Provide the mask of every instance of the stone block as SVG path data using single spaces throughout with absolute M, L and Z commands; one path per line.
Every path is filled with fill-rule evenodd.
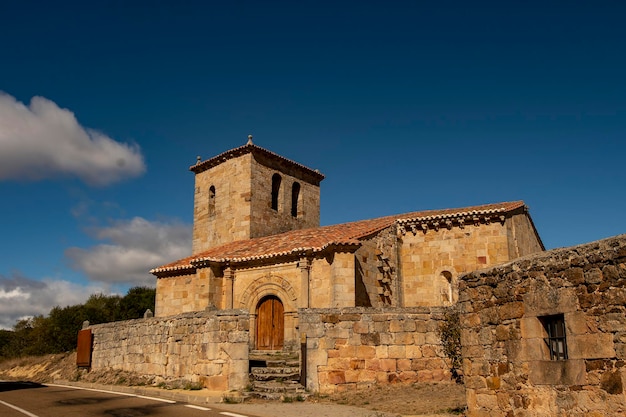
M 344 345 L 342 346 L 338 346 L 339 356 L 339 357 L 344 358 L 352 358 L 357 356 L 357 346 Z
M 478 390 L 482 389 L 487 388 L 487 384 L 485 378 L 481 376 L 471 376 L 465 378 L 465 385 L 466 389 Z
M 501 380 L 499 377 L 495 376 L 490 376 L 486 378 L 486 380 L 487 388 L 491 390 L 499 390 L 501 386 Z
M 224 392 L 229 390 L 228 377 L 221 375 L 215 376 L 209 376 L 204 379 L 204 385 L 208 390 L 213 391 L 220 391 Z
M 406 356 L 408 359 L 412 359 L 421 358 L 422 356 L 421 346 L 409 345 L 407 346 L 406 347 Z
M 370 359 L 376 357 L 376 348 L 373 346 L 357 346 L 356 349 L 356 357 L 366 359 Z
M 575 312 L 578 308 L 578 297 L 574 288 L 552 288 L 544 286 L 536 286 L 523 296 L 526 317 L 534 317 Z
M 346 370 L 344 374 L 345 382 L 348 383 L 355 383 L 360 382 L 360 376 L 361 372 L 358 370 Z
M 393 334 L 393 344 L 398 345 L 410 345 L 414 343 L 414 337 L 413 333 L 407 332 L 401 332 Z
M 584 312 L 580 311 L 576 311 L 564 315 L 564 319 L 566 327 L 566 333 L 568 336 L 573 335 L 581 335 L 589 332 L 589 327 L 587 321 L 587 316 Z
M 541 338 L 545 337 L 545 330 L 542 324 L 538 318 L 534 317 L 525 317 L 520 320 L 521 337 L 525 339 L 534 338 Z
M 388 353 L 388 349 L 389 347 L 385 345 L 378 345 L 380 346 L 375 346 L 376 352 L 376 353 L 375 357 L 381 359 L 387 358 L 389 357 Z
M 597 333 L 593 334 L 575 335 L 567 338 L 568 352 L 569 358 L 574 359 L 584 359 L 607 358 L 611 358 L 615 357 L 615 350 L 613 340 L 613 335 L 609 333 Z
M 398 371 L 408 371 L 412 370 L 412 361 L 409 359 L 398 359 L 396 362 L 396 366 Z
M 330 371 L 327 373 L 327 377 L 328 383 L 332 385 L 345 384 L 346 382 L 345 372 L 344 371 L 340 371 L 334 370 L 336 371 Z
M 345 370 L 350 369 L 350 359 L 344 358 L 328 358 L 327 365 L 328 369 L 335 370 Z
M 397 368 L 397 363 L 396 359 L 381 359 L 379 363 L 381 372 L 382 371 L 389 372 L 396 372 Z
M 389 346 L 389 348 L 388 352 L 389 358 L 402 359 L 406 358 L 406 346 L 402 345 L 391 345 L 393 346 Z
M 358 334 L 366 334 L 370 332 L 369 323 L 363 322 L 355 322 L 352 326 L 354 332 Z
M 248 360 L 249 356 L 249 348 L 247 343 L 240 343 L 236 344 L 232 343 L 225 343 L 220 345 L 220 347 L 226 354 L 231 360 Z
M 365 359 L 351 359 L 349 363 L 349 367 L 351 370 L 364 369 L 365 369 L 365 363 L 366 363 Z
M 586 383 L 585 376 L 585 365 L 583 360 L 578 360 L 570 359 L 562 361 L 552 361 L 548 360 L 540 361 L 533 361 L 529 369 L 529 380 L 532 384 L 539 385 L 583 385 Z
M 524 307 L 524 303 L 520 302 L 512 302 L 503 305 L 499 307 L 498 312 L 500 320 L 504 321 L 505 320 L 516 319 L 521 318 L 524 314 L 525 309 Z
M 373 345 L 375 346 L 380 345 L 381 341 L 380 334 L 376 332 L 372 332 L 374 333 L 361 334 L 360 341 L 361 344 L 366 345 Z
M 487 410 L 491 410 L 495 411 L 498 410 L 498 400 L 496 394 L 477 394 L 476 399 L 477 403 L 477 407 L 482 408 Z M 491 414 L 492 416 L 495 414 Z

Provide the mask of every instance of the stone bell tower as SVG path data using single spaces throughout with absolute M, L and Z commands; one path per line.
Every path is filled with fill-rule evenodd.
M 253 144 L 251 134 L 246 144 L 204 161 L 199 160 L 190 169 L 195 175 L 194 216 L 192 253 L 195 255 L 212 247 L 235 241 L 277 234 L 291 230 L 318 227 L 320 220 L 320 183 L 324 178 L 323 174 Z

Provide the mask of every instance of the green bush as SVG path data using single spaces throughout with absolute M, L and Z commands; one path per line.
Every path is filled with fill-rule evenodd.
M 463 379 L 461 371 L 462 367 L 461 340 L 460 315 L 458 309 L 455 307 L 450 307 L 444 314 L 443 320 L 438 327 L 438 334 L 441 341 L 444 354 L 450 359 L 451 371 L 453 377 L 457 383 L 462 383 Z

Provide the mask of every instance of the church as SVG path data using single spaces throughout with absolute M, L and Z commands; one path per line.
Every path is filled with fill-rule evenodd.
M 321 173 L 254 144 L 250 135 L 246 144 L 190 166 L 195 176 L 192 256 L 150 270 L 157 277 L 155 317 L 166 317 L 194 311 L 242 309 L 250 313 L 250 350 L 296 350 L 299 338 L 299 309 L 317 309 L 355 307 L 382 309 L 389 308 L 450 306 L 458 300 L 457 276 L 545 250 L 524 201 L 502 202 L 469 207 L 419 211 L 320 227 L 320 185 L 324 177 Z

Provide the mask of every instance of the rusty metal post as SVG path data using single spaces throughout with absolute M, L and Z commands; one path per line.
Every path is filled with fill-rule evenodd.
M 307 368 L 307 346 L 306 333 L 301 333 L 301 338 L 300 342 L 301 348 L 301 353 L 300 380 L 300 384 L 306 388 Z

